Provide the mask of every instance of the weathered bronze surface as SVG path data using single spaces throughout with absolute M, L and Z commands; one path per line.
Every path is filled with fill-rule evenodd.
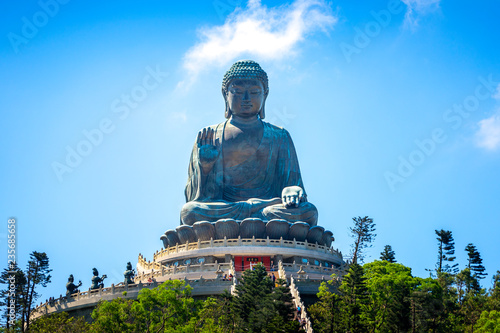
M 103 282 L 106 277 L 107 279 L 107 275 L 102 275 L 102 277 L 99 277 L 99 273 L 97 269 L 95 268 L 93 268 L 93 274 L 91 286 L 91 289 L 97 289 L 105 287 Z
M 78 287 L 80 287 L 82 284 L 81 279 L 78 284 L 79 285 L 75 285 L 74 282 L 74 278 L 72 274 L 71 274 L 68 279 L 68 281 L 66 285 L 66 295 L 70 295 L 79 292 Z
M 133 279 L 135 275 L 135 272 L 132 266 L 131 262 L 128 262 L 126 267 L 126 271 L 124 273 L 124 283 L 127 284 L 132 284 L 134 283 Z
M 192 225 L 199 221 L 215 222 L 220 219 L 232 219 L 241 221 L 247 218 L 257 218 L 267 221 L 274 219 L 284 219 L 289 222 L 303 221 L 314 227 L 317 223 L 317 211 L 314 205 L 308 202 L 301 177 L 298 161 L 293 143 L 289 133 L 284 129 L 263 121 L 265 117 L 265 102 L 269 92 L 267 75 L 255 61 L 246 60 L 236 62 L 226 74 L 223 81 L 222 93 L 226 102 L 225 122 L 202 129 L 199 133 L 191 155 L 188 173 L 188 181 L 185 192 L 187 202 L 181 210 L 181 224 Z
M 269 91 L 267 75 L 257 63 L 251 60 L 237 61 L 224 76 L 222 87 L 222 93 L 225 100 L 225 122 L 204 128 L 199 132 L 192 152 L 188 170 L 188 182 L 185 190 L 186 202 L 181 211 L 181 225 L 174 230 L 167 230 L 161 239 L 165 248 L 175 246 L 180 243 L 187 243 L 214 239 L 263 238 L 306 241 L 330 247 L 333 240 L 332 233 L 317 225 L 318 212 L 315 206 L 308 202 L 302 181 L 296 152 L 290 135 L 286 130 L 263 121 L 265 117 L 265 102 Z

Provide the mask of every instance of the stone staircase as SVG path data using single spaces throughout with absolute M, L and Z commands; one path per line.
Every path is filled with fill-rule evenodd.
M 300 320 L 305 319 L 306 325 L 305 323 L 304 330 L 308 333 L 313 333 L 311 321 L 307 313 L 306 308 L 300 297 L 299 291 L 295 283 L 293 276 L 290 276 L 289 282 L 289 286 L 291 294 L 293 298 L 293 304 L 296 310 L 299 305 L 301 309 Z M 279 278 L 284 280 L 288 282 L 285 270 L 281 261 L 280 260 L 278 270 Z

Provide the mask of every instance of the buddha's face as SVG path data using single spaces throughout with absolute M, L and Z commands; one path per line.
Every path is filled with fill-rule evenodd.
M 251 118 L 257 116 L 264 105 L 266 97 L 263 84 L 260 80 L 250 79 L 235 79 L 230 82 L 225 97 L 233 116 L 243 118 Z

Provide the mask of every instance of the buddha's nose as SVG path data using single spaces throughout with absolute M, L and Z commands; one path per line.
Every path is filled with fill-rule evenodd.
M 248 90 L 246 91 L 245 92 L 243 96 L 243 100 L 249 100 L 249 94 Z

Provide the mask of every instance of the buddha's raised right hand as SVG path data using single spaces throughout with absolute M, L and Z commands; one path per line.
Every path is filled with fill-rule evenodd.
M 203 130 L 199 131 L 197 139 L 199 162 L 205 174 L 209 172 L 212 168 L 220 154 L 220 148 L 219 150 L 218 140 L 215 139 L 215 131 L 210 128 L 204 128 Z

